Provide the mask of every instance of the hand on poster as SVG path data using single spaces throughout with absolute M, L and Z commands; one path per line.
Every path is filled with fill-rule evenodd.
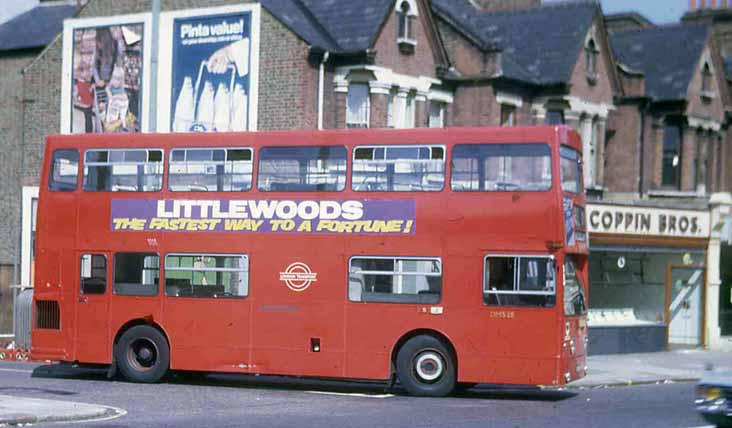
M 244 38 L 223 47 L 214 52 L 208 59 L 208 72 L 215 74 L 222 74 L 226 72 L 230 64 L 234 65 L 240 77 L 248 74 L 249 42 L 249 38 Z

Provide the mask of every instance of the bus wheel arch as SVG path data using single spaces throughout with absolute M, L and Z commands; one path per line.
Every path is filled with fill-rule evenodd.
M 158 382 L 166 375 L 170 367 L 170 342 L 167 335 L 159 325 L 142 319 L 137 319 L 126 322 L 118 331 L 113 342 L 113 363 L 115 370 L 119 370 L 126 379 L 133 382 L 150 383 Z
M 399 379 L 403 387 L 412 395 L 425 396 L 443 396 L 452 392 L 457 384 L 458 362 L 456 350 L 449 339 L 443 334 L 437 331 L 428 329 L 419 329 L 408 332 L 397 341 L 392 351 L 391 359 L 393 372 Z

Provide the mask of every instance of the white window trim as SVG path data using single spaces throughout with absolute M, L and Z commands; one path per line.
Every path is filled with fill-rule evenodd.
M 496 102 L 499 104 L 504 104 L 511 105 L 517 108 L 521 108 L 523 105 L 523 100 L 521 96 L 499 91 L 496 95 Z
M 352 82 L 351 84 L 364 85 L 367 87 L 366 94 L 365 107 L 366 113 L 365 124 L 365 128 L 370 128 L 370 107 L 371 109 L 370 96 L 371 92 L 368 82 Z M 348 97 L 351 93 L 349 89 L 346 93 L 346 122 L 345 124 L 348 129 L 349 125 L 354 122 L 349 122 L 349 116 Z M 350 84 L 348 88 L 350 89 Z

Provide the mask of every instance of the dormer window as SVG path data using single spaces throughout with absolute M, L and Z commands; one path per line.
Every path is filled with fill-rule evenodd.
M 597 48 L 594 40 L 590 39 L 586 46 L 586 71 L 588 82 L 593 85 L 597 82 L 598 75 L 597 68 L 597 59 L 599 51 Z
M 701 73 L 701 80 L 702 78 L 700 95 L 703 100 L 707 101 L 711 100 L 714 96 L 714 92 L 712 88 L 712 81 L 713 75 L 709 63 L 705 62 L 702 68 Z
M 417 15 L 416 4 L 412 4 L 414 0 L 400 0 L 397 4 L 398 30 L 397 35 L 397 42 L 402 53 L 409 54 L 413 53 L 416 45 L 415 28 L 415 24 L 414 23 Z

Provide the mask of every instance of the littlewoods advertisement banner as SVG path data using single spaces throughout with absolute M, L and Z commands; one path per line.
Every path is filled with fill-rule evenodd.
M 207 132 L 246 131 L 248 127 L 248 114 L 250 102 L 250 78 L 252 19 L 252 12 L 235 13 L 185 17 L 178 17 L 173 20 L 171 101 L 170 129 L 174 132 L 202 131 Z
M 167 200 L 145 199 L 112 199 L 110 229 L 114 231 L 224 232 L 320 233 L 351 234 L 415 234 L 415 200 L 222 200 Z

